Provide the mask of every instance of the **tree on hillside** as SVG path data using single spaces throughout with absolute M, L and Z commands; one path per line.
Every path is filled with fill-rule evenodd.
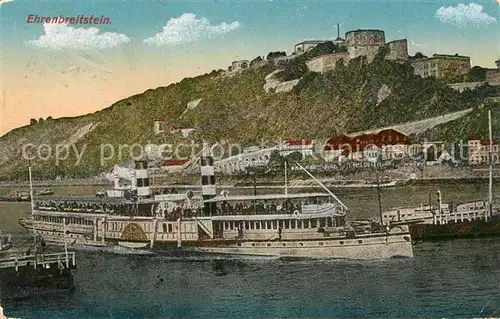
M 267 166 L 270 171 L 281 171 L 283 168 L 284 164 L 284 160 L 285 160 L 278 150 L 274 150 L 270 155 L 269 160 Z
M 31 120 L 30 118 L 30 125 L 36 125 L 38 123 L 37 120 L 32 118 Z
M 267 55 L 266 60 L 272 60 L 279 57 L 286 56 L 286 52 L 282 51 L 283 52 L 277 51 L 275 52 L 271 52 Z
M 328 42 L 321 43 L 319 44 L 311 50 L 310 51 L 311 53 L 316 55 L 317 56 L 329 54 L 336 52 L 338 52 L 338 47 L 331 41 L 326 41 Z
M 251 67 L 258 63 L 263 61 L 262 57 L 259 56 L 257 57 L 250 62 L 250 65 Z
M 488 70 L 479 66 L 475 66 L 469 70 L 468 75 L 469 79 L 474 82 L 480 82 L 485 81 L 486 77 L 486 71 Z
M 293 164 L 296 162 L 299 162 L 303 160 L 303 157 L 301 152 L 296 151 L 296 152 L 291 153 L 284 157 L 284 160 L 288 162 L 288 164 L 292 165 Z
M 420 52 L 416 52 L 414 56 L 409 58 L 416 59 L 421 59 L 428 58 L 427 56 Z

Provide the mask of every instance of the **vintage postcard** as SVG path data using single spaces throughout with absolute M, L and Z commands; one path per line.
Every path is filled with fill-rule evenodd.
M 500 0 L 393 1 L 198 0 L 60 1 L 0 0 L 1 40 L 0 109 L 0 319 L 15 318 L 500 318 Z

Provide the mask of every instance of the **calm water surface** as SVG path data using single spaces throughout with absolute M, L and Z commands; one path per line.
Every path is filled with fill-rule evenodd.
M 413 318 L 417 317 L 462 318 L 500 316 L 500 238 L 448 241 L 413 245 L 415 258 L 378 261 L 365 261 L 313 260 L 291 261 L 249 258 L 241 259 L 188 258 L 180 259 L 164 256 L 144 257 L 81 253 L 77 255 L 78 268 L 74 271 L 77 291 L 30 300 L 2 303 L 7 315 L 28 318 L 139 318 L 204 317 L 214 318 L 227 317 L 331 317 Z M 428 193 L 440 189 L 448 201 L 461 202 L 484 198 L 488 190 L 482 185 L 455 185 L 436 187 L 401 187 L 382 190 L 383 208 L 417 205 L 428 201 Z M 359 217 L 371 217 L 376 215 L 376 190 L 340 190 L 336 192 Z M 17 225 L 17 219 L 29 212 L 29 203 L 0 203 L 0 227 L 15 233 L 17 238 L 25 236 Z
M 486 239 L 458 240 L 438 243 L 415 244 L 415 258 L 365 262 L 353 262 L 333 260 L 317 260 L 287 261 L 268 259 L 225 259 L 191 258 L 183 260 L 159 256 L 146 257 L 91 254 L 79 254 L 75 274 L 78 289 L 70 294 L 54 295 L 43 299 L 3 304 L 9 315 L 30 318 L 145 318 L 200 317 L 218 318 L 223 317 L 374 317 L 378 318 L 425 317 L 470 318 L 474 316 L 485 317 L 500 312 L 500 238 Z

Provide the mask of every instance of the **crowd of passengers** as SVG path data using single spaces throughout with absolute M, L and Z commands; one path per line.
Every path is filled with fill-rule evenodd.
M 275 214 L 288 214 L 301 213 L 302 209 L 300 203 L 295 204 L 290 201 L 285 201 L 283 205 L 256 203 L 258 204 L 245 205 L 241 203 L 237 203 L 233 205 L 225 201 L 224 201 L 217 207 L 215 212 L 211 214 L 204 209 L 199 208 L 197 209 L 184 209 L 177 207 L 170 211 L 159 211 L 160 215 L 165 217 L 167 219 L 175 220 L 180 217 L 195 217 L 215 215 L 217 216 L 232 215 L 252 215 Z
M 291 214 L 295 212 L 301 212 L 301 206 L 299 203 L 295 204 L 290 201 L 285 201 L 282 205 L 258 203 L 245 206 L 245 205 L 241 203 L 237 203 L 232 205 L 224 201 L 220 206 L 218 210 L 218 215 L 249 215 L 257 213 L 258 214 Z
M 91 213 L 108 212 L 106 213 L 115 212 L 119 212 L 123 213 L 132 212 L 132 205 L 119 204 L 101 203 L 103 204 L 91 203 L 79 203 L 75 201 L 66 201 L 62 202 L 48 201 L 42 201 L 35 204 L 35 209 L 44 210 L 52 210 L 62 212 L 87 212 Z

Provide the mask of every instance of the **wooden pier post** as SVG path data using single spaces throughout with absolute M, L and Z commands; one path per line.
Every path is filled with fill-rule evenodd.
M 157 221 L 155 218 L 153 225 L 153 231 L 150 241 L 150 249 L 153 249 L 154 244 L 157 230 Z
M 177 247 L 181 247 L 181 219 L 180 217 L 177 221 Z

